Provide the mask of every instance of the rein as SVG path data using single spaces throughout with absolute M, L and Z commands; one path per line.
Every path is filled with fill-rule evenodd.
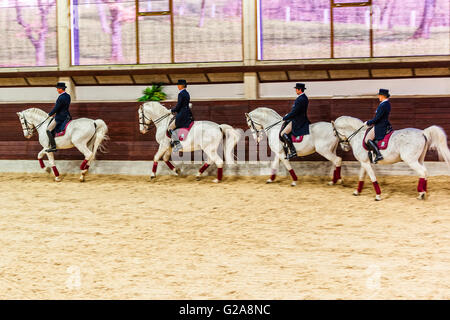
M 282 122 L 284 120 L 280 120 L 270 125 L 265 128 L 264 127 L 263 125 L 255 121 L 251 118 L 249 114 L 247 114 L 247 116 L 250 122 L 252 129 L 255 130 L 258 135 L 260 135 L 261 132 L 267 132 L 275 126 Z M 258 130 L 255 125 L 256 124 L 260 126 L 261 126 L 262 130 Z
M 28 124 L 29 122 L 27 121 L 24 113 L 21 113 L 22 117 L 24 121 L 23 124 L 25 127 L 29 135 L 33 135 L 36 130 L 37 133 L 37 130 L 50 118 L 49 115 L 46 119 L 36 126 L 31 126 L 31 129 L 30 126 Z
M 143 120 L 142 118 L 142 122 L 140 118 L 139 124 L 144 126 L 149 131 L 152 125 L 153 124 L 156 128 L 156 124 L 157 124 L 163 120 L 171 115 L 171 113 L 166 114 L 160 117 L 154 121 L 146 116 L 144 110 L 142 106 L 140 108 Z M 148 124 L 144 121 L 147 120 L 151 123 Z
M 340 143 L 349 143 L 352 138 L 360 131 L 362 131 L 360 130 L 366 126 L 364 125 L 362 126 L 358 129 L 354 131 L 354 132 L 344 139 L 340 137 L 345 137 L 345 136 L 340 134 L 335 127 L 334 121 L 331 121 L 333 129 L 335 134 L 338 138 Z

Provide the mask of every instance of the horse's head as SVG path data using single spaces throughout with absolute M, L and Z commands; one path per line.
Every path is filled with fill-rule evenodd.
M 351 147 L 350 140 L 361 130 L 363 126 L 363 122 L 359 119 L 353 117 L 347 116 L 342 116 L 333 121 L 332 122 L 333 127 L 335 134 L 339 140 L 339 144 L 342 150 L 346 152 L 350 151 Z
M 25 138 L 29 139 L 33 136 L 35 129 L 34 124 L 33 124 L 30 122 L 28 122 L 24 111 L 20 112 L 17 112 L 17 114 L 21 123 L 22 128 L 23 132 Z
M 262 125 L 254 121 L 252 117 L 251 117 L 249 113 L 245 113 L 247 124 L 251 131 L 254 139 L 258 143 L 260 142 L 262 138 L 262 134 L 264 131 Z
M 142 134 L 146 134 L 149 130 L 150 125 L 151 123 L 151 119 L 145 116 L 144 107 L 145 106 L 141 105 L 140 106 L 138 110 L 139 122 L 139 127 L 140 131 Z

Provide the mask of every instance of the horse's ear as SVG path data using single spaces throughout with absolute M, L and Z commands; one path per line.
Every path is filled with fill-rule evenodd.
M 335 123 L 334 120 L 331 120 L 331 122 L 334 126 Z

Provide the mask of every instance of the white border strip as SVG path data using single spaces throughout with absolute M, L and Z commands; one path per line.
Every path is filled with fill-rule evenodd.
M 118 161 L 101 160 L 93 162 L 89 173 L 96 174 L 127 175 L 149 175 L 152 169 L 153 161 Z M 254 161 L 235 164 L 224 164 L 224 175 L 233 176 L 259 176 L 271 174 L 270 161 L 264 161 L 258 162 Z M 330 162 L 324 161 L 299 161 L 290 163 L 299 176 L 309 175 L 316 176 L 324 176 L 331 175 L 333 169 Z M 37 160 L 0 160 L 0 173 L 44 173 Z M 398 175 L 417 176 L 415 172 L 404 163 L 398 163 L 391 165 L 375 165 L 374 168 L 378 176 Z M 80 168 L 81 160 L 58 160 L 56 164 L 61 174 L 70 173 L 76 174 L 80 173 Z M 436 176 L 441 175 L 450 176 L 450 169 L 445 162 L 425 162 L 427 168 L 430 176 Z M 195 175 L 203 163 L 195 162 L 183 163 L 175 161 L 172 163 L 180 168 L 183 175 Z M 359 163 L 355 161 L 344 161 L 342 167 L 342 176 L 356 176 L 359 172 Z M 168 175 L 172 173 L 164 163 L 160 161 L 158 167 L 157 174 L 162 175 Z M 216 175 L 215 166 L 212 166 L 203 174 L 208 175 Z M 284 167 L 280 164 L 278 175 L 289 175 Z

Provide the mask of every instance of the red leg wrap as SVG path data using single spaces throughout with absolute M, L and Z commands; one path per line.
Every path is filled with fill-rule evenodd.
M 156 173 L 157 169 L 158 163 L 157 161 L 154 161 L 152 171 L 154 173 Z
M 209 165 L 210 164 L 206 163 L 200 168 L 199 172 L 202 174 L 209 166 Z
M 217 178 L 220 182 L 222 180 L 223 174 L 223 168 L 218 168 L 217 171 Z
M 293 180 L 293 181 L 297 181 L 298 179 L 293 169 L 289 170 L 289 172 Z
M 43 159 L 38 159 L 39 161 L 40 166 L 43 170 L 45 167 L 45 165 Z
M 55 176 L 56 177 L 58 177 L 59 176 L 59 172 L 57 168 L 55 167 L 57 166 L 53 166 L 52 169 Z
M 86 165 L 85 168 L 85 170 L 88 170 L 90 166 L 88 165 Z
M 357 189 L 358 193 L 361 193 L 364 185 L 364 181 L 359 181 L 358 183 L 358 187 Z
M 85 168 L 87 164 L 88 160 L 83 160 L 82 165 L 81 163 L 80 168 L 81 170 L 85 170 Z
M 168 166 L 170 170 L 173 170 L 175 168 L 173 164 L 169 161 L 165 161 L 166 165 Z
M 426 193 L 427 191 L 427 181 L 425 178 L 423 188 Z
M 373 186 L 377 195 L 380 195 L 381 194 L 381 190 L 377 181 L 375 181 L 374 183 L 373 181 Z
M 417 190 L 419 192 L 424 192 L 425 190 L 425 185 L 426 181 L 425 183 L 426 180 L 424 178 L 420 178 L 418 183 Z
M 276 177 L 276 174 L 272 174 L 270 177 L 270 180 L 274 181 Z
M 333 174 L 333 183 L 336 183 L 340 178 L 341 180 L 341 167 L 336 167 Z

